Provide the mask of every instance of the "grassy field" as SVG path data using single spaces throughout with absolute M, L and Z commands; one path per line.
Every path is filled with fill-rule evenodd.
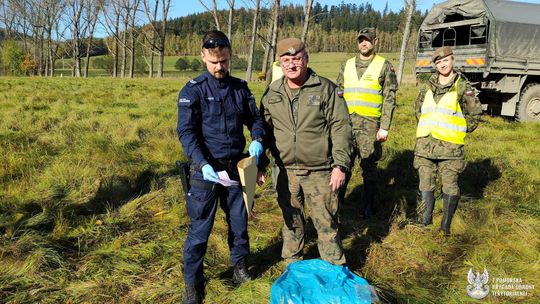
M 310 55 L 310 66 L 314 68 L 318 74 L 335 81 L 339 73 L 341 64 L 344 64 L 346 60 L 355 55 L 354 54 L 338 53 L 315 53 Z M 201 73 L 201 71 L 179 71 L 175 69 L 175 63 L 181 57 L 177 56 L 166 56 L 164 60 L 164 77 L 193 77 Z M 414 75 L 414 59 L 407 59 L 404 68 L 403 82 L 410 84 L 415 82 Z M 71 76 L 71 60 L 66 59 L 62 69 L 62 60 L 58 60 L 56 72 L 56 76 Z M 92 77 L 105 77 L 109 76 L 105 70 L 90 68 L 88 73 Z M 391 61 L 397 70 L 399 58 L 397 53 L 383 53 L 382 55 Z M 233 70 L 233 73 L 236 77 L 245 78 L 245 71 L 237 70 Z M 180 56 L 191 60 L 195 58 L 200 59 L 200 56 Z M 147 73 L 141 74 L 136 74 L 137 79 L 147 77 Z M 257 72 L 253 71 L 252 79 L 257 79 Z M 157 73 L 157 56 L 155 59 L 155 68 Z M 93 67 L 92 61 L 97 57 L 91 57 L 91 67 Z
M 180 303 L 182 295 L 182 245 L 189 224 L 179 180 L 173 162 L 184 157 L 175 132 L 177 91 L 189 78 L 115 80 L 99 77 L 86 79 L 60 78 L 0 78 L 0 264 L 0 303 Z M 405 84 L 399 91 L 396 115 L 380 166 L 382 181 L 378 218 L 360 220 L 358 205 L 362 185 L 361 174 L 356 167 L 341 214 L 341 232 L 350 268 L 376 286 L 383 303 L 538 303 L 540 280 L 540 149 L 538 143 L 540 124 L 518 124 L 500 118 L 485 116 L 478 130 L 467 139 L 467 167 L 460 180 L 462 197 L 453 225 L 453 237 L 447 238 L 437 235 L 437 226 L 442 216 L 440 194 L 437 201 L 433 227 L 423 230 L 407 224 L 416 214 L 417 175 L 412 166 L 415 124 L 412 107 L 418 88 Z M 254 280 L 234 289 L 229 280 L 232 274 L 225 237 L 227 231 L 223 212 L 219 210 L 204 264 L 208 280 L 206 303 L 268 303 L 271 285 L 284 269 L 280 256 L 280 232 L 281 214 L 269 183 L 257 193 L 255 209 L 259 217 L 249 224 L 252 254 L 249 263 Z M 489 270 L 491 285 L 498 278 L 520 278 L 523 284 L 536 285 L 526 296 L 510 297 L 489 295 L 484 301 L 474 300 L 466 295 L 467 273 L 471 266 L 476 271 Z M 334 80 L 337 57 L 345 60 L 348 55 L 311 56 L 311 67 Z M 314 229 L 310 226 L 305 257 L 318 257 Z M 264 89 L 263 82 L 252 82 L 250 86 L 258 100 Z

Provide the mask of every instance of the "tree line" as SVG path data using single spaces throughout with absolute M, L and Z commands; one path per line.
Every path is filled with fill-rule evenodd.
M 7 73 L 31 74 L 43 76 L 54 76 L 58 59 L 64 64 L 68 58 L 72 76 L 87 78 L 91 56 L 108 54 L 107 65 L 112 77 L 132 77 L 143 66 L 149 77 L 163 77 L 164 56 L 199 55 L 202 34 L 210 29 L 220 29 L 228 34 L 234 47 L 234 53 L 247 62 L 246 78 L 254 70 L 265 71 L 274 59 L 275 47 L 278 37 L 291 36 L 301 37 L 307 44 L 311 52 L 356 52 L 355 42 L 357 30 L 364 27 L 377 27 L 379 37 L 379 52 L 399 52 L 407 12 L 405 8 L 396 13 L 386 9 L 381 12 L 373 9 L 370 3 L 360 4 L 321 5 L 313 0 L 306 0 L 304 5 L 281 5 L 280 0 L 247 0 L 242 3 L 248 7 L 235 8 L 235 0 L 227 0 L 228 9 L 218 9 L 216 0 L 198 0 L 206 12 L 173 19 L 168 19 L 171 0 L 0 0 L 0 13 L 2 65 Z M 426 14 L 415 10 L 412 19 L 412 37 L 407 47 L 410 52 L 414 51 L 415 32 Z

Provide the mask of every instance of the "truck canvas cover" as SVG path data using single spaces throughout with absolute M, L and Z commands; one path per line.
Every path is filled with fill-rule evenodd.
M 466 19 L 475 19 L 479 18 L 489 20 L 490 26 L 488 45 L 488 51 L 489 57 L 496 60 L 529 59 L 533 61 L 537 61 L 540 54 L 540 31 L 537 29 L 540 24 L 540 5 L 536 4 L 520 2 L 496 0 L 450 0 L 434 6 L 423 21 L 421 28 L 429 28 L 445 22 L 446 17 L 452 15 L 457 14 L 461 15 Z

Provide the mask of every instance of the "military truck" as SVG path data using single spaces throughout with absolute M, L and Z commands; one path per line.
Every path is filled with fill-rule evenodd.
M 448 46 L 453 48 L 456 60 L 455 66 L 478 90 L 478 95 L 485 111 L 492 114 L 514 117 L 519 121 L 540 121 L 540 4 L 497 0 L 451 0 L 435 5 L 427 15 L 420 27 L 417 44 L 417 54 L 415 70 L 418 78 L 423 79 L 422 74 L 434 72 L 435 68 L 431 62 L 431 54 L 437 47 Z

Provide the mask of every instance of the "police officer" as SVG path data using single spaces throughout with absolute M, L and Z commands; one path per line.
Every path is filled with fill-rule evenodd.
M 262 97 L 261 109 L 268 137 L 268 145 L 278 167 L 277 188 L 277 199 L 284 218 L 282 256 L 288 264 L 303 259 L 303 251 L 305 231 L 304 203 L 309 207 L 311 218 L 318 234 L 318 248 L 322 259 L 336 265 L 343 265 L 346 261 L 338 231 L 337 215 L 338 207 L 337 190 L 341 187 L 345 179 L 345 173 L 350 167 L 352 148 L 352 136 L 349 117 L 345 102 L 337 93 L 337 87 L 329 80 L 318 75 L 307 67 L 309 58 L 303 42 L 295 37 L 278 41 L 277 52 L 284 76 L 270 84 Z M 259 182 L 264 182 L 264 176 L 259 176 Z
M 365 28 L 360 31 L 357 37 L 358 55 L 348 60 L 341 71 L 337 79 L 339 85 L 347 104 L 353 126 L 355 153 L 358 157 L 362 171 L 364 186 L 362 212 L 365 217 L 373 216 L 373 206 L 379 180 L 377 174 L 377 163 L 382 155 L 382 148 L 381 143 L 387 140 L 396 100 L 396 92 L 398 87 L 397 80 L 392 64 L 381 56 L 375 53 L 374 49 L 378 41 L 375 28 Z M 347 182 L 340 192 L 340 200 L 343 201 L 346 187 L 351 174 L 348 174 Z
M 442 185 L 444 214 L 441 223 L 440 230 L 445 235 L 449 235 L 451 222 L 458 204 L 459 196 L 458 175 L 465 169 L 464 154 L 464 141 L 466 134 L 475 130 L 482 112 L 481 104 L 476 97 L 470 83 L 460 74 L 454 71 L 454 56 L 451 48 L 446 46 L 433 51 L 432 59 L 437 71 L 430 77 L 426 88 L 421 90 L 415 104 L 416 117 L 418 121 L 415 150 L 414 167 L 418 170 L 419 178 L 419 189 L 422 197 L 423 213 L 420 220 L 421 225 L 430 225 L 432 221 L 432 214 L 434 206 L 434 194 L 438 173 Z
M 203 261 L 216 212 L 218 201 L 225 213 L 228 226 L 228 240 L 231 261 L 234 265 L 233 282 L 239 284 L 250 279 L 247 272 L 246 259 L 249 253 L 249 242 L 247 228 L 247 215 L 240 186 L 225 187 L 218 184 L 218 176 L 216 172 L 226 171 L 231 179 L 238 180 L 237 162 L 244 156 L 243 152 L 246 142 L 243 132 L 244 124 L 251 132 L 252 141 L 249 147 L 249 154 L 257 157 L 263 152 L 262 139 L 264 132 L 262 121 L 253 96 L 245 81 L 232 77 L 228 73 L 232 50 L 230 43 L 225 34 L 219 31 L 210 31 L 204 36 L 201 53 L 201 57 L 206 66 L 207 72 L 189 81 L 179 93 L 178 102 L 178 119 L 177 130 L 184 153 L 191 162 L 191 187 L 186 196 L 186 208 L 191 222 L 184 245 L 184 278 L 185 284 L 184 303 L 201 303 L 204 290 Z

